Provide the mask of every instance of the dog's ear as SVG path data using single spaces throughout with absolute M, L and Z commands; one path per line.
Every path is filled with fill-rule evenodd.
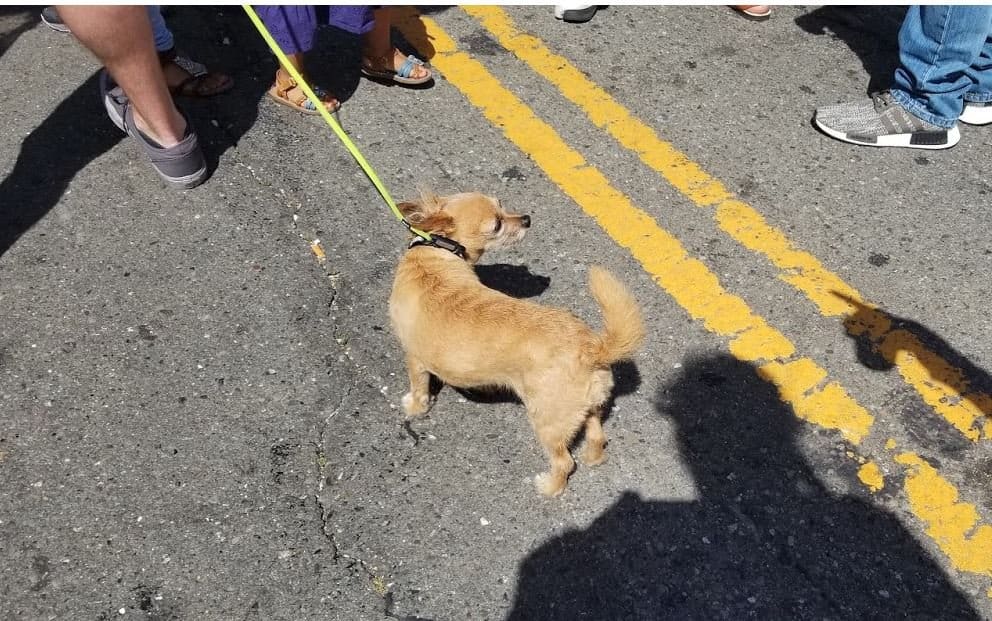
M 442 211 L 438 211 L 423 218 L 416 226 L 425 232 L 438 234 L 444 236 L 449 236 L 454 233 L 454 220 L 449 214 Z
M 404 201 L 397 204 L 397 207 L 400 211 L 406 220 L 415 225 L 422 221 L 425 216 L 421 203 L 414 201 Z
M 444 205 L 444 200 L 434 193 L 427 190 L 421 190 L 421 200 L 400 202 L 397 206 L 407 221 L 411 224 L 420 228 L 426 228 L 425 222 L 440 214 Z

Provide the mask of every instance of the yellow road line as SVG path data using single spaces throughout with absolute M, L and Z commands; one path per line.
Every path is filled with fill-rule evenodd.
M 979 523 L 980 517 L 973 504 L 958 502 L 959 492 L 952 484 L 941 477 L 931 465 L 913 453 L 904 453 L 895 457 L 896 462 L 907 467 L 908 471 L 905 483 L 905 490 L 913 512 L 927 524 L 926 532 L 949 557 L 953 565 L 959 569 L 992 576 L 992 526 Z
M 401 10 L 396 22 L 408 40 L 421 50 L 434 50 L 431 61 L 455 87 L 535 163 L 616 241 L 627 248 L 649 273 L 695 319 L 701 320 L 710 331 L 730 338 L 729 349 L 741 361 L 766 361 L 757 369 L 764 378 L 776 386 L 783 401 L 790 404 L 798 417 L 828 428 L 837 429 L 856 444 L 867 435 L 874 419 L 836 383 L 823 384 L 827 373 L 809 358 L 793 358 L 794 345 L 783 335 L 752 313 L 742 299 L 726 292 L 706 266 L 686 254 L 681 244 L 613 187 L 595 167 L 590 166 L 547 125 L 491 75 L 481 64 L 458 50 L 453 40 L 434 21 Z M 902 463 L 909 468 L 904 488 L 917 516 L 929 525 L 928 531 L 956 568 L 992 575 L 992 569 L 979 559 L 992 559 L 992 544 L 984 535 L 971 537 L 961 522 L 948 531 L 941 529 L 951 515 L 967 514 L 969 505 L 957 502 L 957 490 L 927 464 L 904 457 Z M 862 469 L 861 480 L 870 489 L 879 489 L 882 484 L 876 465 Z M 928 489 L 942 490 L 938 501 L 929 496 Z M 985 533 L 986 526 L 978 526 L 974 520 L 975 532 Z
M 408 41 L 422 49 L 432 44 L 435 51 L 432 62 L 492 123 L 503 130 L 508 139 L 529 156 L 542 170 L 616 241 L 628 250 L 661 287 L 671 295 L 694 319 L 702 321 L 707 330 L 728 338 L 730 353 L 744 362 L 765 362 L 758 366 L 758 373 L 776 386 L 782 399 L 790 405 L 799 417 L 823 427 L 840 431 L 846 439 L 855 444 L 860 443 L 869 431 L 874 418 L 836 383 L 827 381 L 827 373 L 809 358 L 793 358 L 795 348 L 787 338 L 754 313 L 742 299 L 724 290 L 717 278 L 703 263 L 689 256 L 680 243 L 624 195 L 613 187 L 598 169 L 590 165 L 549 126 L 498 81 L 478 62 L 457 49 L 455 42 L 429 18 L 420 18 L 427 29 L 426 33 L 414 28 L 399 14 L 397 21 Z
M 823 316 L 848 316 L 845 326 L 853 337 L 866 332 L 883 356 L 897 367 L 903 379 L 918 392 L 927 404 L 972 441 L 992 437 L 992 398 L 981 392 L 969 392 L 969 383 L 962 373 L 926 347 L 916 336 L 905 330 L 893 330 L 893 322 L 885 312 L 862 301 L 862 296 L 808 253 L 796 249 L 783 233 L 767 223 L 760 214 L 733 194 L 672 145 L 660 139 L 651 127 L 639 120 L 564 58 L 551 52 L 539 39 L 518 31 L 507 13 L 498 7 L 464 6 L 463 10 L 474 17 L 506 48 L 551 83 L 567 98 L 580 108 L 596 126 L 605 130 L 626 148 L 636 153 L 645 164 L 660 174 L 674 187 L 699 207 L 712 208 L 717 225 L 746 248 L 764 255 L 781 270 L 780 277 L 801 292 L 817 306 Z

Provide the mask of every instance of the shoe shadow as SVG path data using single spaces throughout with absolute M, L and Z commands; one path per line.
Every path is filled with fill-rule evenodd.
M 699 499 L 688 501 L 655 501 L 627 491 L 586 529 L 574 529 L 552 537 L 521 561 L 509 621 L 600 619 L 648 620 L 665 619 L 856 619 L 861 618 L 978 619 L 980 615 L 895 516 L 857 496 L 840 492 L 822 481 L 798 444 L 799 420 L 780 400 L 774 387 L 760 379 L 754 367 L 723 354 L 713 354 L 688 361 L 679 378 L 657 391 L 656 412 L 674 423 L 679 450 L 694 480 Z M 854 465 L 841 475 L 854 481 Z M 611 451 L 625 450 L 614 442 Z
M 0 8 L 0 58 L 14 44 L 21 34 L 34 28 L 40 21 L 39 13 L 42 7 L 6 6 Z
M 112 148 L 125 137 L 108 119 L 99 98 L 99 70 L 91 76 L 56 107 L 43 122 L 23 140 L 19 154 L 13 168 L 0 184 L 0 257 L 4 254 L 21 236 L 48 213 L 58 202 L 73 178 L 92 161 Z
M 867 368 L 878 371 L 886 371 L 892 369 L 900 355 L 904 354 L 924 366 L 930 382 L 949 386 L 983 416 L 972 422 L 971 431 L 986 436 L 992 429 L 992 375 L 962 354 L 939 335 L 917 322 L 897 316 L 834 292 L 838 296 L 857 310 L 844 321 L 847 336 L 854 341 L 857 358 Z
M 806 32 L 816 35 L 825 35 L 844 42 L 860 59 L 865 70 L 870 77 L 866 93 L 883 90 L 891 86 L 894 72 L 899 63 L 898 34 L 906 12 L 906 7 L 873 5 L 869 6 L 824 6 L 797 17 L 795 23 Z

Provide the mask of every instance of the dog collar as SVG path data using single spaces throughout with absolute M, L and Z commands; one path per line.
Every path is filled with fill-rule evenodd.
M 465 247 L 455 241 L 445 237 L 431 234 L 430 241 L 419 236 L 414 238 L 409 244 L 408 248 L 412 248 L 416 246 L 430 246 L 439 248 L 451 252 L 462 259 L 466 259 L 466 251 Z

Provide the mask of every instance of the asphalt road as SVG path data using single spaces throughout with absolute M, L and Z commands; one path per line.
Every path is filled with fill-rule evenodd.
M 168 17 L 183 50 L 236 79 L 234 91 L 208 100 L 185 100 L 214 171 L 208 183 L 187 193 L 167 190 L 133 144 L 107 120 L 97 95 L 98 64 L 71 38 L 37 23 L 37 8 L 0 7 L 0 103 L 6 125 L 0 144 L 0 619 L 992 619 L 992 364 L 989 219 L 992 128 L 963 127 L 961 143 L 949 151 L 877 150 L 835 142 L 811 126 L 813 109 L 885 87 L 895 61 L 900 8 L 777 7 L 768 23 L 749 23 L 724 7 L 610 7 L 582 26 L 554 21 L 550 7 L 423 8 L 423 20 L 401 10 L 396 41 L 430 60 L 438 76 L 432 88 L 404 90 L 359 78 L 357 42 L 328 28 L 312 58 L 311 73 L 345 102 L 339 120 L 397 198 L 413 198 L 421 185 L 443 193 L 478 189 L 534 219 L 527 240 L 477 267 L 483 282 L 517 296 L 568 308 L 595 326 L 600 318 L 585 284 L 587 265 L 601 264 L 623 277 L 644 308 L 649 338 L 634 362 L 616 367 L 617 389 L 606 427 L 609 462 L 595 469 L 579 465 L 562 498 L 541 498 L 531 480 L 546 464 L 518 401 L 442 388 L 430 416 L 404 427 L 398 401 L 406 388 L 402 354 L 387 325 L 386 300 L 406 235 L 330 128 L 264 98 L 276 64 L 239 8 L 174 8 Z

